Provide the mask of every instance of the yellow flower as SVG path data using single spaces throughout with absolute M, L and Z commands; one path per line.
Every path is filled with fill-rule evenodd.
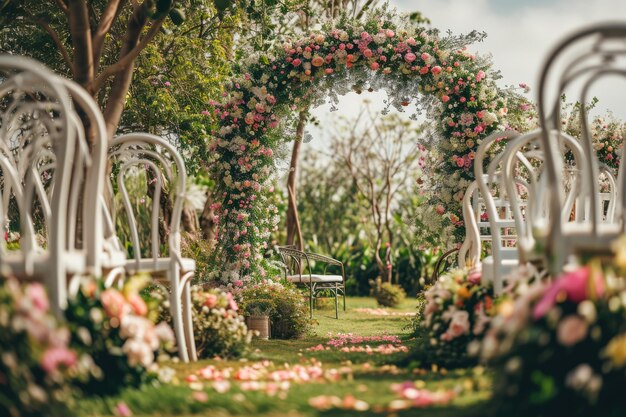
M 626 365 L 626 332 L 614 337 L 608 344 L 603 353 L 603 356 L 608 357 L 611 361 L 614 366 L 619 367 Z
M 469 290 L 466 286 L 460 286 L 457 291 L 457 294 L 460 298 L 465 299 L 469 298 L 471 295 L 471 294 Z
M 616 240 L 612 242 L 611 248 L 615 254 L 615 263 L 618 267 L 622 269 L 626 269 L 626 235 L 622 235 L 621 237 Z

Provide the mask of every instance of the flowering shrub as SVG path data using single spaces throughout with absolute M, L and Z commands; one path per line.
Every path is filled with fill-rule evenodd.
M 59 326 L 49 312 L 48 298 L 42 285 L 34 283 L 20 287 L 17 281 L 11 279 L 4 282 L 0 288 L 0 379 L 0 416 L 64 416 L 71 415 L 69 407 L 73 392 L 69 379 L 80 376 L 82 369 L 81 363 L 89 363 L 89 357 L 81 358 L 79 354 L 69 346 L 70 335 L 67 328 Z
M 323 102 L 328 93 L 335 102 L 339 95 L 355 90 L 384 88 L 390 95 L 390 104 L 400 109 L 415 101 L 435 117 L 439 158 L 436 196 L 443 209 L 440 215 L 449 226 L 461 226 L 460 204 L 466 187 L 473 178 L 472 168 L 474 152 L 482 137 L 496 130 L 507 128 L 507 93 L 499 90 L 491 73 L 489 62 L 468 52 L 465 44 L 482 38 L 476 33 L 466 37 L 440 37 L 437 32 L 418 27 L 408 20 L 403 20 L 385 8 L 373 10 L 363 21 L 354 21 L 345 17 L 335 22 L 334 26 L 299 39 L 289 39 L 280 46 L 261 55 L 252 52 L 226 90 L 220 102 L 213 102 L 205 114 L 219 124 L 212 147 L 215 152 L 214 177 L 221 196 L 215 208 L 219 222 L 218 237 L 222 251 L 222 270 L 215 273 L 224 282 L 239 280 L 248 281 L 255 275 L 268 276 L 262 257 L 269 237 L 278 220 L 276 206 L 269 203 L 274 152 L 288 136 L 276 131 L 294 110 Z
M 310 329 L 311 324 L 309 318 L 308 304 L 300 291 L 291 284 L 287 283 L 283 284 L 279 282 L 270 280 L 265 280 L 249 286 L 239 291 L 238 297 L 244 310 L 250 315 L 251 309 L 258 307 L 261 300 L 264 304 L 271 300 L 270 311 L 271 337 L 281 339 L 289 339 L 298 338 L 304 336 Z
M 380 288 L 376 291 L 375 295 L 378 305 L 386 307 L 393 307 L 397 306 L 403 302 L 406 297 L 406 294 L 403 288 L 398 285 L 396 285 L 389 283 L 384 283 L 380 285 Z
M 611 269 L 603 270 L 599 263 L 592 263 L 564 274 L 549 284 L 539 281 L 532 284 L 521 283 L 510 297 L 499 305 L 499 311 L 482 343 L 482 358 L 495 367 L 495 397 L 503 408 L 517 415 L 581 415 L 621 416 L 626 405 L 623 389 L 626 378 L 626 291 L 622 272 L 618 279 Z
M 147 303 L 138 292 L 149 282 L 147 277 L 133 277 L 127 281 L 121 291 L 113 288 L 104 289 L 98 281 L 90 280 L 84 284 L 75 298 L 70 300 L 65 314 L 72 331 L 72 345 L 78 350 L 91 355 L 97 367 L 86 381 L 82 382 L 80 386 L 86 394 L 101 395 L 112 394 L 127 386 L 137 386 L 153 378 L 158 368 L 155 360 L 160 353 L 174 345 L 174 335 L 170 327 L 164 322 L 155 325 L 157 314 L 156 306 L 149 298 Z
M 194 335 L 197 353 L 200 358 L 211 358 L 216 356 L 229 358 L 238 357 L 245 353 L 251 341 L 252 334 L 248 330 L 244 321 L 244 317 L 240 313 L 239 308 L 231 293 L 215 288 L 204 290 L 199 286 L 194 286 L 191 290 L 193 309 L 192 313 L 194 329 Z M 164 299 L 160 306 L 163 319 L 170 323 L 169 303 L 161 293 Z
M 336 349 L 342 352 L 363 353 L 370 355 L 374 354 L 383 355 L 389 355 L 397 353 L 404 353 L 408 352 L 408 348 L 404 345 L 398 336 L 394 335 L 361 336 L 350 333 L 340 333 L 334 336 L 330 333 L 331 339 L 325 345 L 319 344 L 315 346 L 308 348 L 307 351 L 320 351 Z
M 467 270 L 457 270 L 444 275 L 431 287 L 425 291 L 419 312 L 414 323 L 415 331 L 418 341 L 418 359 L 423 362 L 440 364 L 450 367 L 463 366 L 476 360 L 468 355 L 468 347 L 470 343 L 482 338 L 490 323 L 490 318 L 493 314 L 493 302 L 490 289 L 480 284 L 480 273 L 471 273 Z
M 615 170 L 616 173 L 619 166 L 623 145 L 624 133 L 626 128 L 623 123 L 611 118 L 605 118 L 597 117 L 591 123 L 592 142 L 598 157 L 599 161 L 604 163 Z

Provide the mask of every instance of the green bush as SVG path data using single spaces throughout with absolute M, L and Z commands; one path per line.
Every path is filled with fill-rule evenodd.
M 216 356 L 224 358 L 236 358 L 242 356 L 247 350 L 251 341 L 251 334 L 248 330 L 238 306 L 231 293 L 217 288 L 213 288 L 206 290 L 199 286 L 192 286 L 191 295 L 193 308 L 192 313 L 196 350 L 199 358 L 212 358 Z M 171 323 L 171 317 L 169 311 L 169 303 L 162 289 L 155 287 L 153 293 L 162 298 L 161 309 L 161 319 Z
M 396 285 L 389 283 L 383 283 L 380 287 L 375 293 L 375 297 L 377 301 L 380 306 L 389 307 L 393 307 L 397 306 L 405 300 L 406 294 L 403 288 L 398 285 Z
M 310 331 L 311 325 L 309 317 L 308 305 L 300 291 L 295 288 L 292 284 L 278 282 L 270 280 L 266 280 L 246 287 L 239 292 L 238 297 L 243 308 L 250 315 L 253 309 L 258 307 L 260 300 L 264 303 L 271 299 L 272 305 L 267 309 L 270 310 L 271 334 L 271 338 L 284 339 L 294 339 L 302 337 Z

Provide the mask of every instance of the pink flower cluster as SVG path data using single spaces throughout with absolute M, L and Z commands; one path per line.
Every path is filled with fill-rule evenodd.
M 55 375 L 65 370 L 73 368 L 77 363 L 77 353 L 69 348 L 70 334 L 67 328 L 57 327 L 54 320 L 50 320 L 49 304 L 45 288 L 40 283 L 31 283 L 20 290 L 20 284 L 14 280 L 9 280 L 4 284 L 14 299 L 15 315 L 12 320 L 14 327 L 24 329 L 31 339 L 43 349 L 40 358 L 40 366 L 47 374 Z
M 164 345 L 174 345 L 175 341 L 174 333 L 167 323 L 163 322 L 156 325 L 147 317 L 149 310 L 145 302 L 139 294 L 139 290 L 147 284 L 146 278 L 134 277 L 126 282 L 123 291 L 110 287 L 99 294 L 99 299 L 107 319 L 112 327 L 120 327 L 120 336 L 124 341 L 122 351 L 127 357 L 128 363 L 130 367 L 141 366 L 148 369 L 155 361 L 155 353 Z M 97 297 L 96 285 L 95 281 L 90 281 L 83 286 L 83 291 L 87 296 Z
M 352 374 L 352 369 L 348 367 L 324 369 L 319 362 L 314 360 L 309 364 L 286 365 L 277 368 L 273 362 L 265 360 L 241 367 L 236 369 L 231 367 L 219 368 L 213 365 L 209 365 L 186 377 L 185 381 L 194 389 L 202 389 L 202 382 L 211 382 L 216 391 L 227 386 L 230 390 L 230 382 L 237 382 L 241 390 L 254 391 L 263 391 L 267 393 L 288 390 L 292 384 L 316 383 L 340 380 L 344 374 Z
M 383 335 L 365 336 L 355 335 L 351 333 L 338 333 L 334 337 L 332 333 L 328 333 L 331 338 L 326 344 L 332 347 L 338 348 L 349 344 L 354 345 L 368 343 L 386 343 L 398 345 L 402 344 L 401 339 L 396 335 Z
M 392 391 L 398 395 L 401 399 L 392 401 L 389 406 L 390 409 L 397 410 L 411 408 L 423 408 L 438 405 L 446 404 L 453 400 L 455 396 L 454 391 L 431 391 L 418 388 L 413 381 L 408 381 L 401 384 L 393 384 L 391 387 Z
M 343 352 L 350 353 L 365 353 L 369 355 L 375 354 L 388 355 L 401 352 L 403 353 L 408 352 L 408 348 L 402 344 L 401 340 L 398 336 L 394 335 L 361 336 L 355 335 L 351 333 L 345 334 L 340 333 L 333 337 L 329 334 L 332 338 L 325 345 L 321 344 L 308 348 L 307 351 L 311 352 L 338 349 Z M 373 347 L 368 343 L 381 343 Z

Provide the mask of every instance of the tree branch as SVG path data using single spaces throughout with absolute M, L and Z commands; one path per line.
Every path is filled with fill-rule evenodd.
M 62 56 L 69 69 L 73 72 L 73 66 L 72 61 L 67 50 L 61 41 L 56 31 L 46 22 L 42 19 L 36 18 L 30 15 L 27 19 L 38 25 L 48 33 L 53 40 L 55 44 Z
M 132 64 L 141 51 L 143 50 L 159 31 L 159 30 L 163 21 L 163 18 L 153 23 L 148 32 L 135 47 L 115 63 L 105 68 L 96 79 L 94 83 L 94 92 L 101 88 L 104 83 L 109 77 L 118 72 L 123 70 Z
M 69 10 L 67 6 L 63 0 L 54 0 L 57 5 L 62 12 L 67 15 L 69 14 Z
M 119 14 L 125 2 L 124 0 L 109 0 L 104 10 L 101 15 L 99 24 L 92 36 L 93 50 L 93 59 L 97 67 L 102 53 L 105 38 Z

